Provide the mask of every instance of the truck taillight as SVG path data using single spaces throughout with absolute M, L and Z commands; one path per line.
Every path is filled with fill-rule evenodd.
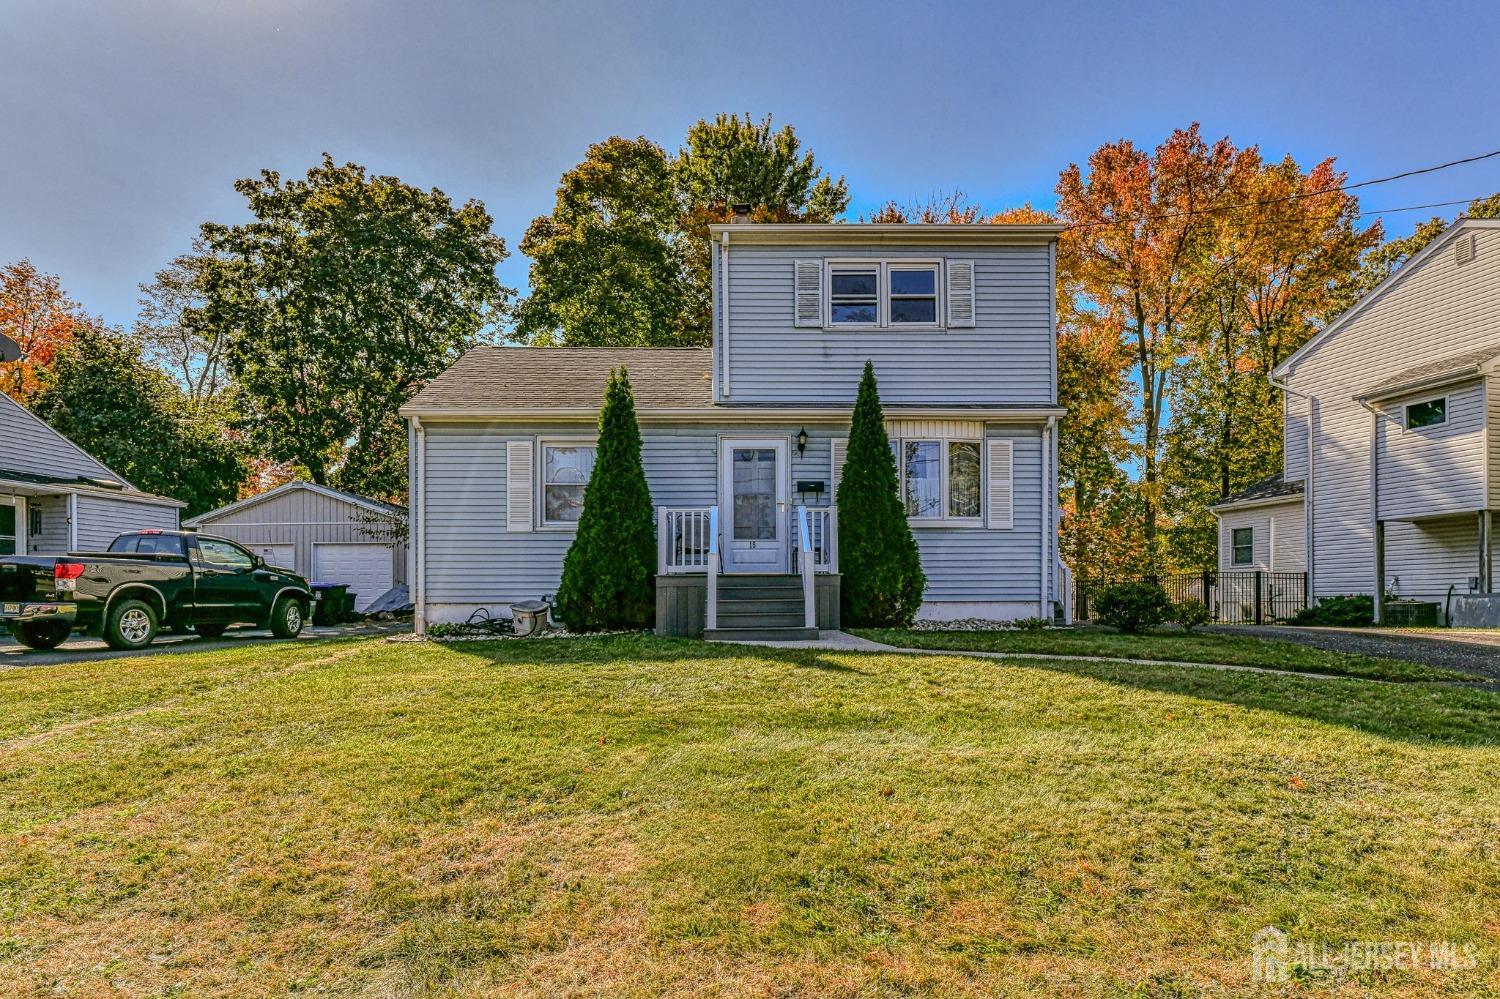
M 85 568 L 84 564 L 71 562 L 57 562 L 54 567 L 54 581 L 56 589 L 60 591 L 76 590 L 77 579 L 84 575 Z

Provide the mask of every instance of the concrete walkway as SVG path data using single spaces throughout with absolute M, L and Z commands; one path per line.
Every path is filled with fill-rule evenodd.
M 1363 678 L 1283 670 L 1245 665 L 1094 656 L 897 647 L 879 643 L 840 631 L 822 631 L 817 640 L 783 641 L 746 641 L 725 643 L 789 649 L 817 649 L 837 651 L 893 653 L 920 655 L 970 657 L 1001 660 L 1029 660 L 1103 663 L 1148 666 L 1180 667 L 1235 672 L 1242 672 L 1320 680 L 1343 680 Z

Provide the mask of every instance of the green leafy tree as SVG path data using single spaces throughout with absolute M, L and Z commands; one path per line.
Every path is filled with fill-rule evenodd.
M 514 337 L 534 345 L 643 346 L 685 345 L 683 324 L 687 295 L 681 241 L 678 237 L 679 211 L 666 152 L 650 140 L 613 137 L 590 147 L 584 161 L 563 175 L 552 214 L 534 219 L 519 247 L 532 260 L 529 283 L 532 291 L 519 308 Z
M 684 239 L 689 297 L 686 328 L 700 343 L 707 343 L 712 329 L 711 248 L 709 225 L 730 221 L 735 204 L 749 205 L 756 222 L 832 222 L 846 211 L 850 198 L 844 177 L 835 179 L 821 171 L 812 152 L 804 150 L 793 126 L 774 127 L 771 115 L 756 123 L 748 115 L 718 114 L 713 121 L 700 120 L 689 129 L 684 144 L 672 165 L 682 212 L 680 228 Z
M 228 371 L 244 399 L 247 431 L 266 457 L 306 467 L 314 482 L 329 483 L 342 465 L 375 466 L 371 453 L 387 446 L 389 418 L 419 387 L 488 334 L 508 310 L 509 291 L 500 285 L 494 270 L 507 254 L 483 205 L 475 200 L 456 208 L 442 191 L 419 189 L 390 176 L 371 176 L 355 163 L 338 166 L 328 155 L 301 180 L 285 180 L 273 170 L 235 183 L 255 220 L 240 225 L 203 225 L 202 302 L 184 317 L 189 326 L 222 335 Z M 405 494 L 403 465 L 373 491 L 383 495 Z
M 841 591 L 842 619 L 847 626 L 908 626 L 920 607 L 926 582 L 917 546 L 910 529 L 898 487 L 895 462 L 886 430 L 873 364 L 867 360 L 858 391 L 844 466 L 835 498 L 839 516 L 839 562 L 842 575 Z
M 610 375 L 600 416 L 595 466 L 586 488 L 576 536 L 566 556 L 555 608 L 558 616 L 572 631 L 646 628 L 654 618 L 656 549 L 653 508 L 641 455 L 641 437 L 627 371 L 623 367 Z
M 140 489 L 187 502 L 186 516 L 192 516 L 234 501 L 248 470 L 242 447 L 230 437 L 221 411 L 191 404 L 180 388 L 162 372 L 142 361 L 132 341 L 106 332 L 79 329 L 69 347 L 60 352 L 32 406 L 38 416 Z

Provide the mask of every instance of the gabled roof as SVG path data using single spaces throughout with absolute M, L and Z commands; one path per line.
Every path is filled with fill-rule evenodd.
M 1485 373 L 1490 363 L 1500 357 L 1500 344 L 1491 344 L 1490 346 L 1434 360 L 1405 370 L 1367 389 L 1356 398 L 1360 401 L 1380 400 L 1479 377 Z
M 1478 229 L 1500 229 L 1500 219 L 1474 219 L 1460 217 L 1425 248 L 1410 258 L 1395 271 L 1270 372 L 1273 379 L 1284 379 L 1303 358 L 1313 352 L 1346 325 L 1382 298 L 1420 268 L 1424 262 L 1441 251 L 1457 233 Z
M 1246 506 L 1264 505 L 1301 498 L 1304 493 L 1304 484 L 1302 480 L 1290 482 L 1285 481 L 1283 472 L 1278 472 L 1233 494 L 1208 509 L 1214 512 Z
M 287 483 L 267 491 L 199 515 L 183 522 L 184 528 L 195 528 L 229 513 L 242 511 L 293 491 L 307 491 L 352 504 L 377 515 L 397 517 L 406 515 L 403 508 L 354 493 L 301 480 Z
M 483 346 L 472 349 L 424 388 L 400 410 L 403 416 L 435 412 L 472 411 L 476 413 L 524 409 L 599 409 L 603 404 L 605 386 L 611 369 L 626 367 L 637 408 L 712 409 L 711 352 L 708 348 L 627 348 L 497 347 Z

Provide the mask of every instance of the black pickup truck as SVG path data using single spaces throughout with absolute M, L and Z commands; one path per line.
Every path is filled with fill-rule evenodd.
M 160 627 L 190 628 L 208 639 L 220 636 L 231 624 L 247 623 L 270 628 L 278 638 L 295 638 L 310 615 L 313 597 L 307 581 L 291 571 L 267 565 L 264 560 L 226 539 L 178 531 L 142 531 L 119 535 L 106 553 L 78 552 L 59 557 L 0 557 L 0 620 L 18 642 L 35 649 L 54 648 L 76 630 L 102 637 L 114 649 L 138 649 L 151 644 Z

